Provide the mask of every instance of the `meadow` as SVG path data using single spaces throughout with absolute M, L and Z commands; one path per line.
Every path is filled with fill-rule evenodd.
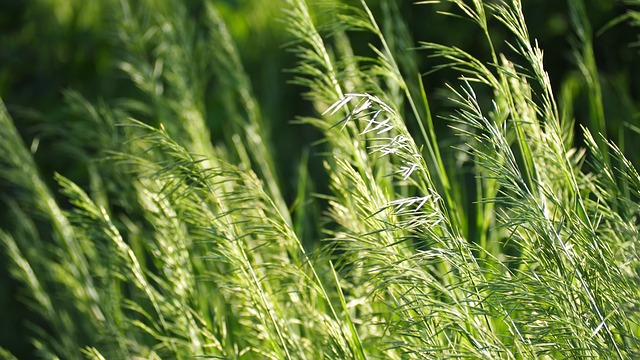
M 68 1 L 51 0 L 1 4 L 0 107 L 0 304 L 0 357 L 58 359 L 554 359 L 576 358 L 631 359 L 640 357 L 640 174 L 640 85 L 639 50 L 640 2 L 482 0 L 378 1 L 298 0 L 258 1 Z

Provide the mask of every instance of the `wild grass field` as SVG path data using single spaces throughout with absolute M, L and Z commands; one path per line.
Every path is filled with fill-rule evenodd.
M 393 0 L 163 1 L 106 0 L 101 2 L 34 0 L 0 5 L 0 220 L 0 310 L 0 357 L 58 359 L 585 359 L 632 359 L 640 357 L 640 261 L 639 256 L 640 142 L 639 1 L 450 0 L 399 2 Z

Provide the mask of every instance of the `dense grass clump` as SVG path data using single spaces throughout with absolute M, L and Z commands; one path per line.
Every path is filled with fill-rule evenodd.
M 584 1 L 569 1 L 567 17 L 575 71 L 555 84 L 546 69 L 542 48 L 530 34 L 521 1 L 424 1 L 411 5 L 454 23 L 460 17 L 473 27 L 484 54 L 476 54 L 443 41 L 416 41 L 396 1 L 325 2 L 282 0 L 279 24 L 289 33 L 287 48 L 297 61 L 287 69 L 291 81 L 314 108 L 290 126 L 316 131 L 321 140 L 300 149 L 266 116 L 219 5 L 212 1 L 103 3 L 110 12 L 111 39 L 117 43 L 117 65 L 129 85 L 120 96 L 92 102 L 79 91 L 66 90 L 65 113 L 32 126 L 57 144 L 50 148 L 78 161 L 73 171 L 48 175 L 38 158 L 38 136 L 27 146 L 10 111 L 0 102 L 0 200 L 4 209 L 0 234 L 6 268 L 18 285 L 16 297 L 23 306 L 21 337 L 30 340 L 24 356 L 68 359 L 193 358 L 292 359 L 439 358 L 494 359 L 567 358 L 635 358 L 640 356 L 640 263 L 638 246 L 640 185 L 635 144 L 623 145 L 637 136 L 638 105 L 632 90 L 601 76 L 594 49 L 595 35 Z M 606 112 L 608 85 L 625 99 L 626 111 Z M 622 16 L 614 17 L 602 31 L 639 20 L 631 1 Z M 454 74 L 437 93 L 427 89 L 435 74 Z M 10 358 L 17 347 L 2 343 L 0 355 Z M 301 153 L 294 164 L 284 162 L 282 152 Z

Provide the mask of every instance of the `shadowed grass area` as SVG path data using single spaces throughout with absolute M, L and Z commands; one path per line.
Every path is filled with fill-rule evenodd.
M 39 115 L 23 111 L 22 95 L 10 93 L 21 75 L 2 71 L 1 96 L 16 103 L 0 106 L 0 200 L 4 209 L 0 230 L 7 289 L 16 290 L 8 302 L 21 311 L 5 314 L 17 323 L 12 341 L 0 343 L 2 357 L 77 359 L 182 358 L 353 359 L 475 358 L 495 359 L 564 358 L 634 358 L 640 355 L 638 227 L 640 180 L 637 170 L 638 102 L 632 82 L 637 47 L 626 41 L 618 55 L 599 52 L 599 37 L 637 26 L 637 4 L 603 8 L 585 1 L 569 1 L 555 20 L 572 61 L 570 69 L 549 74 L 546 54 L 528 26 L 527 10 L 519 0 L 500 1 L 462 0 L 423 1 L 409 6 L 395 2 L 283 0 L 273 12 L 277 19 L 265 19 L 257 6 L 243 21 L 237 13 L 257 2 L 139 1 L 102 2 L 101 11 L 72 2 L 52 15 L 59 24 L 70 24 L 71 39 L 79 30 L 106 27 L 104 60 L 115 65 L 100 76 L 94 93 L 84 89 L 88 82 L 43 99 Z M 281 38 L 263 64 L 286 72 L 258 77 L 250 39 Z M 439 25 L 465 24 L 450 34 L 417 26 L 421 15 Z M 29 33 L 22 33 L 10 49 L 19 49 Z M 605 20 L 591 13 L 606 10 L 612 15 Z M 279 95 L 299 91 L 287 101 Z M 250 34 L 256 27 L 272 33 Z M 624 64 L 613 72 L 611 63 Z

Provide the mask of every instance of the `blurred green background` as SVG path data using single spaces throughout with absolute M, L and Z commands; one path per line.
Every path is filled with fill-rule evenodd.
M 65 138 L 56 131 L 56 125 L 72 115 L 64 101 L 65 90 L 75 90 L 90 100 L 116 104 L 121 99 L 138 96 L 135 86 L 117 66 L 125 51 L 116 36 L 115 8 L 121 5 L 118 0 L 2 0 L 0 4 L 0 94 L 26 143 L 30 145 L 45 178 L 51 179 L 54 170 L 81 184 L 88 182 L 83 157 L 65 150 Z M 230 29 L 261 106 L 261 110 L 272 134 L 272 144 L 285 197 L 290 204 L 295 196 L 295 175 L 304 149 L 311 151 L 310 170 L 317 192 L 323 192 L 326 185 L 320 161 L 314 161 L 314 154 L 321 153 L 321 147 L 311 145 L 321 137 L 311 126 L 292 124 L 296 117 L 311 114 L 312 106 L 302 98 L 303 89 L 290 83 L 292 75 L 285 71 L 295 65 L 295 56 L 285 49 L 290 38 L 284 30 L 279 1 L 253 0 L 213 0 Z M 594 48 L 604 94 L 608 133 L 627 153 L 638 154 L 640 144 L 629 140 L 638 135 L 631 130 L 639 121 L 630 114 L 637 113 L 640 97 L 639 47 L 629 45 L 639 40 L 632 24 L 625 21 L 610 27 L 605 26 L 628 11 L 631 6 L 621 1 L 588 0 L 586 4 L 594 35 Z M 531 33 L 545 51 L 545 63 L 558 95 L 565 89 L 572 90 L 576 123 L 585 123 L 588 112 L 578 73 L 574 65 L 570 43 L 572 36 L 566 0 L 525 0 L 524 11 Z M 412 1 L 398 1 L 399 5 L 415 41 L 428 41 L 458 46 L 481 58 L 486 53 L 480 33 L 468 22 L 437 14 L 433 6 L 415 5 Z M 21 304 L 19 290 L 8 274 L 4 254 L 0 254 L 0 344 L 21 358 L 30 358 L 31 348 L 23 335 L 28 322 L 37 322 Z M 426 75 L 425 84 L 435 115 L 447 114 L 445 83 L 456 81 L 457 75 L 452 69 Z M 208 107 L 208 121 L 215 143 L 224 130 L 224 114 L 217 110 L 215 93 Z M 421 70 L 427 73 L 438 61 L 425 54 L 418 54 Z M 198 21 L 202 8 L 199 1 L 188 1 L 192 21 Z M 447 124 L 442 121 L 438 124 L 443 151 L 447 154 Z M 367 52 L 368 38 L 364 35 L 354 47 Z M 503 33 L 496 22 L 493 33 L 497 40 Z M 1 196 L 11 196 L 11 189 L 2 188 Z M 0 224 L 7 221 L 0 207 Z M 376 11 L 376 1 L 369 1 L 372 8 Z

